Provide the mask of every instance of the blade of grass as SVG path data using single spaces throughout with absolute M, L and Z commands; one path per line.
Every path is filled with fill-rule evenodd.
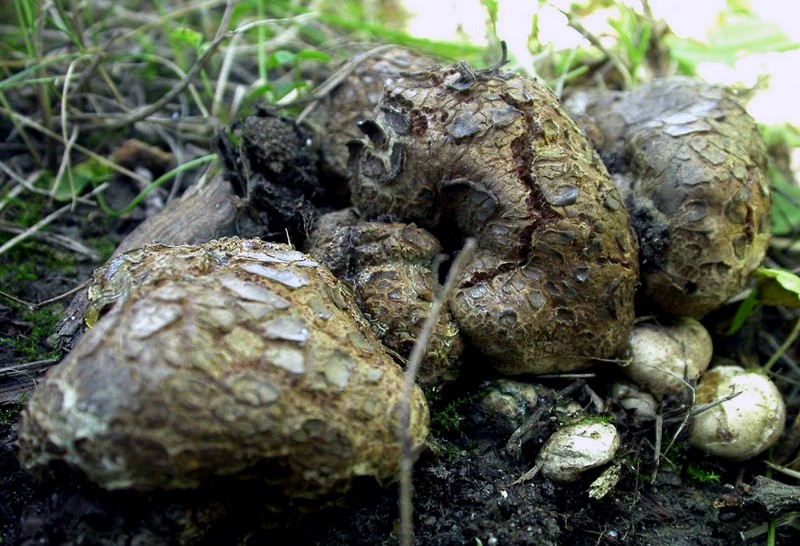
M 78 126 L 73 127 L 71 134 L 68 138 L 68 129 L 69 125 L 68 114 L 68 98 L 70 95 L 70 84 L 76 64 L 87 57 L 83 56 L 72 61 L 69 65 L 64 80 L 61 97 L 61 120 L 62 140 L 67 143 L 64 148 L 63 157 L 58 173 L 54 180 L 53 186 L 51 190 L 53 196 L 60 183 L 64 171 L 66 170 L 69 181 L 69 185 L 72 196 L 72 201 L 73 211 L 76 204 L 76 194 L 74 177 L 72 172 L 71 163 L 71 152 L 78 136 Z
M 214 38 L 182 79 L 157 101 L 150 105 L 131 115 L 116 121 L 109 124 L 109 128 L 114 129 L 122 128 L 148 117 L 163 107 L 187 86 L 192 79 L 199 73 L 205 63 L 217 49 L 221 43 L 237 33 L 243 32 L 259 25 L 273 23 L 279 20 L 265 20 L 252 23 L 246 24 L 231 31 L 225 32 Z M 305 16 L 299 16 L 285 19 L 285 21 L 295 21 Z
M 61 137 L 61 136 L 31 119 L 16 112 L 11 108 L 4 105 L 0 110 L 1 113 L 13 119 L 17 120 L 21 124 L 34 129 L 46 136 L 66 146 Z M 92 158 L 105 165 L 109 166 L 118 172 L 135 180 L 141 181 L 145 183 L 149 183 L 149 181 L 136 173 L 117 164 L 105 157 L 83 146 L 76 143 L 74 149 Z M 0 99 L 2 99 L 2 93 L 0 93 Z
M 115 217 L 120 217 L 130 212 L 134 209 L 152 192 L 174 178 L 179 174 L 216 160 L 217 154 L 209 154 L 183 164 L 163 175 L 151 183 L 134 198 L 130 203 L 120 210 L 116 210 L 110 207 L 101 193 L 97 195 L 98 204 L 105 214 Z
M 796 322 L 790 334 L 789 335 L 780 347 L 763 366 L 763 371 L 768 372 L 781 357 L 794 343 L 800 335 L 800 317 Z
M 34 162 L 38 167 L 42 167 L 44 163 L 38 148 L 33 142 L 25 129 L 25 124 L 20 122 L 18 116 L 14 115 L 9 115 L 15 128 L 19 134 Z M 14 112 L 4 93 L 0 90 L 0 104 L 6 112 Z
M 30 237 L 71 209 L 72 205 L 67 204 L 53 212 L 23 232 L 9 240 L 0 247 L 0 256 L 22 241 Z M 92 190 L 91 195 L 98 195 L 107 189 L 109 184 L 105 183 Z

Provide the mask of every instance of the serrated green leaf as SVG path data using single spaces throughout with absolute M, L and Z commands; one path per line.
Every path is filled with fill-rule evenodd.
M 186 44 L 195 49 L 198 49 L 202 45 L 204 40 L 202 34 L 192 29 L 185 27 L 178 27 L 170 31 L 170 36 L 174 39 L 182 43 Z
M 777 25 L 763 21 L 755 17 L 740 17 L 715 29 L 708 35 L 708 45 L 694 40 L 668 36 L 665 41 L 672 55 L 681 65 L 685 72 L 694 74 L 694 68 L 700 63 L 719 63 L 731 66 L 742 56 L 747 54 L 786 51 L 800 48 L 800 44 L 793 42 Z
M 709 44 L 714 50 L 727 51 L 733 54 L 759 53 L 781 51 L 797 48 L 798 44 L 794 44 L 778 25 L 760 20 L 754 17 L 748 17 L 739 19 L 716 28 L 709 36 Z
M 759 268 L 752 274 L 758 281 L 757 289 L 759 301 L 765 305 L 791 307 L 800 308 L 800 277 L 790 271 L 778 269 Z

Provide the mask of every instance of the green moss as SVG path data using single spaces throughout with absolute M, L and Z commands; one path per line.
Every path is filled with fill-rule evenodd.
M 43 196 L 35 194 L 29 194 L 23 199 L 18 197 L 8 198 L 9 206 L 3 215 L 6 220 L 22 228 L 27 228 L 32 226 L 38 222 L 47 215 L 48 204 L 48 200 Z
M 24 395 L 21 395 L 19 399 L 16 403 L 5 405 L 0 407 L 0 425 L 5 426 L 10 426 L 18 420 L 19 415 L 23 408 L 26 400 Z
M 11 284 L 18 284 L 35 281 L 37 278 L 36 264 L 32 262 L 25 263 L 20 263 L 4 272 L 0 272 L 0 277 L 2 277 L 8 282 L 9 280 Z
M 721 476 L 712 471 L 704 469 L 694 464 L 691 463 L 686 466 L 686 477 L 688 482 L 698 485 L 711 484 L 715 484 L 720 483 Z
M 106 261 L 112 254 L 118 245 L 107 238 L 94 238 L 86 240 L 89 247 L 98 252 L 102 261 Z
M 0 265 L 0 285 L 8 287 L 20 287 L 24 284 L 39 280 L 46 272 L 55 271 L 60 275 L 69 277 L 77 275 L 77 260 L 74 254 L 62 251 L 43 242 L 28 239 L 16 245 L 4 255 Z M 6 241 L 8 237 L 0 237 L 0 244 Z
M 18 335 L 0 338 L 0 344 L 11 347 L 23 360 L 43 360 L 60 356 L 60 352 L 56 350 L 42 350 L 46 345 L 47 338 L 53 334 L 55 325 L 64 310 L 63 304 L 53 304 L 37 310 L 31 310 L 15 302 L 11 302 L 7 305 L 16 312 L 15 323 L 20 325 L 20 331 Z
M 577 418 L 561 419 L 562 426 L 578 424 L 590 424 L 594 423 L 609 424 L 614 424 L 614 419 L 613 415 L 582 415 Z
M 466 416 L 465 412 L 471 405 L 485 394 L 483 390 L 471 395 L 457 398 L 445 404 L 437 403 L 440 400 L 431 400 L 430 395 L 428 400 L 431 405 L 431 425 L 433 430 L 441 434 L 451 434 L 456 432 L 465 437 L 465 435 L 462 429 L 462 424 Z

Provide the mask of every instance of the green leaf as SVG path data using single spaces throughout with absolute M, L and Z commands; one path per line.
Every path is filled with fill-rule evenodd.
M 729 328 L 727 334 L 731 335 L 740 329 L 749 317 L 753 315 L 755 307 L 759 304 L 773 306 L 800 308 L 800 277 L 787 270 L 777 269 L 759 268 L 751 274 L 757 281 L 756 287 L 740 304 Z
M 765 305 L 791 307 L 800 308 L 800 277 L 787 270 L 775 269 L 759 268 L 752 274 L 758 281 L 757 289 L 760 302 Z
M 330 61 L 330 56 L 325 53 L 320 51 L 310 50 L 302 50 L 297 53 L 296 58 L 299 61 L 305 60 L 316 61 L 326 63 Z
M 487 12 L 490 20 L 493 25 L 496 24 L 499 6 L 498 5 L 498 0 L 481 0 L 481 4 L 483 5 Z
M 296 56 L 293 52 L 285 50 L 277 50 L 271 55 L 267 61 L 267 69 L 273 69 L 282 66 L 287 66 L 293 64 L 296 58 Z
M 738 331 L 753 314 L 759 302 L 759 294 L 757 290 L 752 290 L 748 296 L 741 302 L 738 308 L 730 326 L 727 332 L 727 335 L 732 335 Z
M 96 160 L 90 158 L 72 167 L 71 171 L 74 185 L 74 194 L 70 182 L 70 178 L 69 173 L 65 173 L 59 181 L 53 193 L 54 200 L 65 202 L 72 200 L 74 196 L 80 195 L 89 187 L 98 185 L 107 180 L 113 175 L 114 171 L 111 167 Z
M 800 130 L 787 123 L 779 125 L 760 125 L 759 128 L 769 149 L 778 146 L 783 146 L 787 148 L 795 148 L 800 147 Z
M 786 180 L 782 173 L 771 167 L 768 172 L 772 189 L 773 200 L 772 217 L 772 234 L 780 236 L 784 236 L 792 234 L 800 228 L 800 187 L 793 183 Z
M 775 24 L 762 21 L 754 16 L 738 17 L 712 31 L 708 37 L 708 45 L 689 39 L 683 39 L 668 35 L 665 41 L 672 55 L 679 63 L 686 73 L 693 73 L 696 66 L 702 63 L 719 63 L 731 66 L 741 57 L 748 54 L 786 51 L 800 48 L 800 44 L 794 42 Z
M 778 25 L 760 20 L 755 17 L 742 17 L 718 27 L 709 36 L 709 44 L 711 48 L 736 54 L 774 52 L 797 48 L 799 44 L 794 44 Z
M 170 37 L 195 49 L 199 49 L 204 41 L 203 35 L 195 30 L 185 27 L 178 27 L 170 31 Z
M 706 63 L 718 63 L 732 65 L 735 59 L 729 52 L 724 52 L 716 50 L 695 40 L 678 38 L 674 36 L 666 36 L 665 42 L 670 51 L 672 58 L 677 61 L 680 66 L 682 73 L 688 75 L 694 75 L 699 64 Z

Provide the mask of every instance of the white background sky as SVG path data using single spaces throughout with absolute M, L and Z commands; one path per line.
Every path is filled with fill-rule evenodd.
M 758 93 L 749 104 L 750 113 L 760 122 L 768 124 L 791 123 L 800 128 L 800 107 L 796 106 L 800 91 L 800 51 L 742 56 L 733 66 L 710 64 L 697 66 L 699 75 L 707 80 L 720 83 L 753 86 L 761 75 L 769 75 L 769 87 Z M 551 4 L 540 8 L 538 0 L 498 0 L 499 7 L 497 27 L 497 34 L 507 42 L 511 54 L 520 69 L 533 66 L 533 58 L 526 47 L 534 13 L 538 11 L 541 43 L 549 43 L 554 50 L 571 49 L 585 42 L 577 32 L 567 26 L 566 19 L 554 6 L 564 9 L 569 9 L 570 0 L 552 0 Z M 487 14 L 479 0 L 401 0 L 412 15 L 408 30 L 413 35 L 432 39 L 458 41 L 465 38 L 477 45 L 487 45 Z M 649 0 L 655 16 L 663 19 L 677 36 L 705 42 L 709 31 L 716 26 L 719 14 L 726 4 L 725 0 Z M 778 25 L 792 41 L 800 43 L 800 0 L 751 0 L 752 11 L 763 20 Z M 602 36 L 612 31 L 606 22 L 610 13 L 604 12 L 580 21 L 595 35 Z M 637 0 L 624 0 L 635 9 L 640 9 L 641 3 Z

